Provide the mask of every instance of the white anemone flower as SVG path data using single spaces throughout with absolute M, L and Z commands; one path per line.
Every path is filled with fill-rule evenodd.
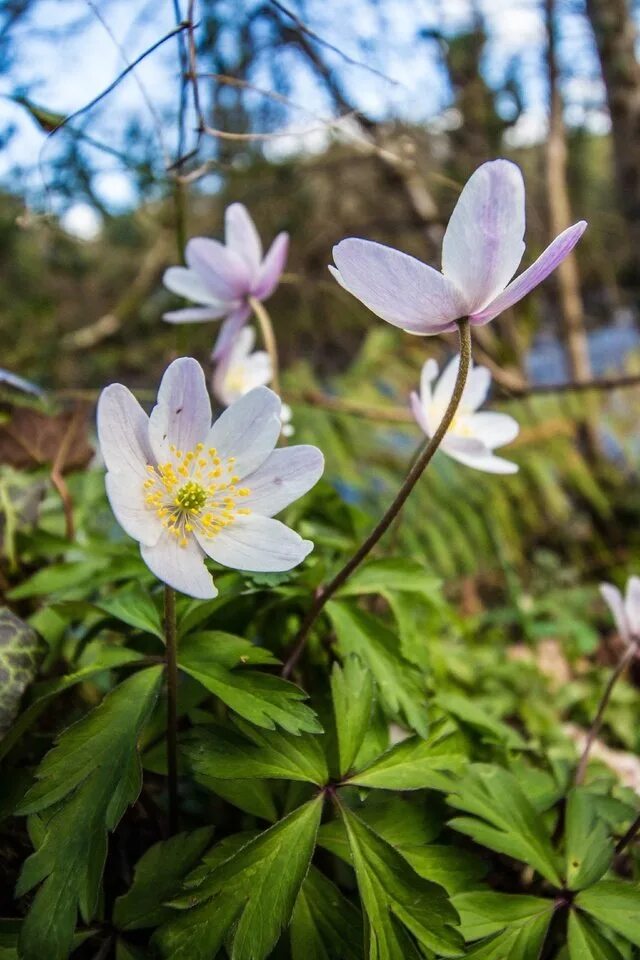
M 603 598 L 609 607 L 614 619 L 620 637 L 626 645 L 636 644 L 640 642 L 640 576 L 631 576 L 627 581 L 625 597 L 615 585 L 608 583 L 600 583 L 600 591 Z
M 323 472 L 323 454 L 313 446 L 296 446 L 274 450 L 281 428 L 279 397 L 265 386 L 255 388 L 227 408 L 213 425 L 203 369 L 193 358 L 180 358 L 167 368 L 159 389 L 157 403 L 149 418 L 128 389 L 116 383 L 103 390 L 98 405 L 98 436 L 107 471 L 106 489 L 114 514 L 126 533 L 139 542 L 143 561 L 160 580 L 187 595 L 201 599 L 214 598 L 218 592 L 203 562 L 206 555 L 226 566 L 240 570 L 267 572 L 289 570 L 302 562 L 314 545 L 272 517 L 312 488 Z
M 273 366 L 271 358 L 267 352 L 262 350 L 254 351 L 255 331 L 253 327 L 245 327 L 238 334 L 234 343 L 216 364 L 211 383 L 213 393 L 223 405 L 228 406 L 253 389 L 270 383 L 273 376 Z M 295 431 L 291 423 L 292 413 L 290 406 L 282 402 L 280 414 L 283 436 L 290 437 Z M 215 364 L 215 349 L 212 358 Z
M 491 382 L 491 374 L 486 367 L 474 367 L 471 362 L 465 388 L 456 414 L 439 448 L 460 463 L 490 473 L 508 474 L 517 472 L 518 465 L 493 454 L 494 449 L 514 440 L 520 430 L 516 420 L 507 414 L 495 412 L 477 412 L 487 395 Z M 460 362 L 459 354 L 451 360 L 436 383 L 438 375 L 438 365 L 434 359 L 427 360 L 422 369 L 420 393 L 412 392 L 411 397 L 412 411 L 419 426 L 428 437 L 432 437 L 441 422 L 452 396 Z

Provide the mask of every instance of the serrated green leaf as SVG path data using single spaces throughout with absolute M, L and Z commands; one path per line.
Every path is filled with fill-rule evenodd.
M 455 928 L 457 916 L 443 888 L 419 877 L 397 851 L 380 837 L 357 816 L 341 804 L 340 811 L 346 830 L 363 907 L 367 917 L 368 960 L 404 960 L 408 955 L 404 947 L 409 932 L 422 947 L 446 957 L 457 956 L 461 950 L 461 942 Z M 400 934 L 397 923 L 405 927 L 404 934 Z
M 394 790 L 413 790 L 423 788 L 448 788 L 451 782 L 441 775 L 459 773 L 468 761 L 463 739 L 452 721 L 444 720 L 434 724 L 427 739 L 414 736 L 395 745 L 367 767 L 351 775 L 347 782 L 355 785 Z
M 381 701 L 390 713 L 405 720 L 411 728 L 426 737 L 428 733 L 428 719 L 426 689 L 422 675 L 415 665 L 407 661 L 401 656 L 397 639 L 379 620 L 349 603 L 341 601 L 331 601 L 326 608 L 337 635 L 339 648 L 343 655 L 355 654 L 368 666 L 375 680 Z
M 576 911 L 571 911 L 568 923 L 568 942 L 569 960 L 623 960 L 622 955 L 614 944 L 603 935 L 589 918 Z
M 154 935 L 153 942 L 162 956 L 172 960 L 211 960 L 227 936 L 231 935 L 230 960 L 266 960 L 291 917 L 298 894 L 308 871 L 322 811 L 323 797 L 319 795 L 268 830 L 210 869 L 200 868 L 191 880 L 187 877 L 188 894 L 174 901 L 175 906 L 183 908 L 185 912 L 168 922 Z
M 210 790 L 228 803 L 249 814 L 272 823 L 279 819 L 271 784 L 264 780 L 247 779 L 225 780 L 203 775 L 198 775 L 193 778 L 202 786 Z
M 407 592 L 430 597 L 441 590 L 442 581 L 432 575 L 417 561 L 406 558 L 383 558 L 367 562 L 357 569 L 340 589 L 338 596 L 345 597 L 376 593 L 385 594 L 389 592 Z
M 640 885 L 619 880 L 603 880 L 578 893 L 575 899 L 575 905 L 589 914 L 598 921 L 624 937 L 636 946 L 640 946 Z
M 157 698 L 163 667 L 157 666 L 138 672 L 116 687 L 93 711 L 62 734 L 54 748 L 46 755 L 36 773 L 37 782 L 27 794 L 19 810 L 23 814 L 44 812 L 42 833 L 35 851 L 24 864 L 17 890 L 19 896 L 41 883 L 22 927 L 19 943 L 23 960 L 66 960 L 79 910 L 85 922 L 89 922 L 95 910 L 106 853 L 107 833 L 115 828 L 126 808 L 138 795 L 141 783 L 141 772 L 137 749 L 138 735 Z
M 346 657 L 342 667 L 336 662 L 333 667 L 331 678 L 331 686 L 339 755 L 339 773 L 344 776 L 351 768 L 362 745 L 371 722 L 373 702 L 373 679 L 370 671 L 357 656 L 351 655 Z
M 491 716 L 483 707 L 469 698 L 449 692 L 439 694 L 436 698 L 436 702 L 444 712 L 451 714 L 459 721 L 470 726 L 480 733 L 485 742 L 501 744 L 510 749 L 522 749 L 526 747 L 525 741 L 514 729 L 495 717 Z
M 278 725 L 292 734 L 309 733 L 323 733 L 322 728 L 314 711 L 301 701 L 307 700 L 307 694 L 294 684 L 271 675 L 241 668 L 230 671 L 207 655 L 203 658 L 201 648 L 187 646 L 182 651 L 179 647 L 179 667 L 191 676 L 243 718 L 261 727 L 273 729 Z
M 219 630 L 192 632 L 179 643 L 181 658 L 188 662 L 197 663 L 202 670 L 207 662 L 229 669 L 241 665 L 277 665 L 280 661 L 265 647 L 260 647 L 241 637 Z
M 555 907 L 554 901 L 533 896 L 500 894 L 488 890 L 459 894 L 453 897 L 453 902 L 460 915 L 462 931 L 467 941 L 475 941 L 485 938 L 482 942 L 471 948 L 466 956 L 481 960 L 538 960 Z
M 443 886 L 450 896 L 464 891 L 477 884 L 487 872 L 487 867 L 474 853 L 451 846 L 430 844 L 422 846 L 399 846 L 399 850 L 418 875 Z
M 21 699 L 26 689 L 35 677 L 44 652 L 44 644 L 37 634 L 28 624 L 21 620 L 5 607 L 0 607 L 0 740 L 6 734 L 18 713 Z
M 323 786 L 328 781 L 328 773 L 325 758 L 318 738 L 307 734 L 294 736 L 275 730 L 268 731 L 242 726 L 244 736 L 223 727 L 210 725 L 197 729 L 182 746 L 196 777 L 214 777 L 220 779 L 236 779 L 243 778 L 300 780 Z
M 120 591 L 101 601 L 96 607 L 102 611 L 112 617 L 130 626 L 148 633 L 164 641 L 164 633 L 160 613 L 151 596 L 142 586 L 134 584 L 129 586 L 124 590 Z
M 448 798 L 451 806 L 469 812 L 475 816 L 454 818 L 450 823 L 453 828 L 472 837 L 477 843 L 526 863 L 535 869 L 558 889 L 562 886 L 556 854 L 547 830 L 539 815 L 522 791 L 517 780 L 511 773 L 496 766 L 473 764 Z
M 362 960 L 362 918 L 360 913 L 322 873 L 312 866 L 302 886 L 296 902 L 291 921 L 290 935 L 292 960 Z
M 194 868 L 211 842 L 214 828 L 204 827 L 189 833 L 181 833 L 167 840 L 155 844 L 140 858 L 135 868 L 134 878 L 129 891 L 116 900 L 113 915 L 114 924 L 120 929 L 129 930 L 157 926 L 168 919 L 173 912 L 163 904 L 177 893 L 186 874 Z
M 93 561 L 89 560 L 68 563 L 54 564 L 39 570 L 28 579 L 10 591 L 7 596 L 13 600 L 24 599 L 37 596 L 46 596 L 56 593 L 63 593 L 88 583 L 94 578 L 97 573 L 103 570 L 108 566 L 108 562 L 104 560 Z
M 570 791 L 567 801 L 565 822 L 566 876 L 568 888 L 575 891 L 591 886 L 605 874 L 613 858 L 614 843 L 605 824 L 598 815 L 597 802 L 592 793 L 582 787 L 576 787 Z

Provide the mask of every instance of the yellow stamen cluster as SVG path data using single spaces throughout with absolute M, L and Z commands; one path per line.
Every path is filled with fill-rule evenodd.
M 195 532 L 212 539 L 222 529 L 231 524 L 238 516 L 250 514 L 250 510 L 239 505 L 239 501 L 250 493 L 249 488 L 238 488 L 239 477 L 235 475 L 235 457 L 229 457 L 223 462 L 214 448 L 205 449 L 205 445 L 199 442 L 193 450 L 184 452 L 174 446 L 170 447 L 171 459 L 165 463 L 146 467 L 150 477 L 144 482 L 146 505 L 155 512 L 162 524 L 179 542 L 180 546 L 186 547 L 189 535 Z

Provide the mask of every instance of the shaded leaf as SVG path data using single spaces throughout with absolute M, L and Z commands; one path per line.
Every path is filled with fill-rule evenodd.
M 0 612 L 0 739 L 5 735 L 17 715 L 23 694 L 36 675 L 44 650 L 44 645 L 34 630 L 27 624 L 16 616 L 7 607 L 1 607 Z
M 312 866 L 300 890 L 292 916 L 290 932 L 292 960 L 362 960 L 362 918 L 359 912 L 322 873 Z
M 570 791 L 567 801 L 565 823 L 566 871 L 567 886 L 572 890 L 579 890 L 592 885 L 605 874 L 613 858 L 614 843 L 604 822 L 598 815 L 597 800 L 586 788 L 576 787 Z
M 578 893 L 575 899 L 575 904 L 598 921 L 624 937 L 636 946 L 640 946 L 640 884 L 619 880 L 602 880 L 589 888 Z
M 331 686 L 338 744 L 339 760 L 339 772 L 342 776 L 350 770 L 363 743 L 371 722 L 373 699 L 373 679 L 371 673 L 358 657 L 351 655 L 346 657 L 342 667 L 336 662 L 333 667 L 331 677 Z
M 589 918 L 576 911 L 571 911 L 568 922 L 568 940 L 569 960 L 622 960 L 622 955 L 614 944 L 603 935 Z
M 134 584 L 114 594 L 97 604 L 98 608 L 112 617 L 128 625 L 164 640 L 164 633 L 160 613 L 150 593 L 139 585 Z

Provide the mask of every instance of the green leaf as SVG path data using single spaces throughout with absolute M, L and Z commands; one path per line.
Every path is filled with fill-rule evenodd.
M 10 591 L 7 596 L 12 600 L 24 599 L 37 596 L 47 596 L 54 593 L 63 593 L 88 583 L 93 579 L 98 572 L 107 568 L 108 562 L 104 560 L 93 561 L 85 559 L 77 562 L 54 564 L 39 570 L 28 579 Z
M 461 942 L 454 928 L 457 921 L 456 914 L 443 888 L 420 878 L 398 852 L 381 838 L 357 816 L 341 804 L 340 811 L 345 825 L 363 907 L 367 917 L 368 960 L 407 960 L 407 933 L 411 934 L 422 947 L 447 957 L 457 956 L 461 950 Z M 405 927 L 403 934 L 398 923 Z
M 351 655 L 346 657 L 342 667 L 336 662 L 333 667 L 331 678 L 331 686 L 338 744 L 339 760 L 339 774 L 344 775 L 350 770 L 363 743 L 372 720 L 373 692 L 373 679 L 371 673 L 358 657 Z
M 116 926 L 123 930 L 129 930 L 157 926 L 169 918 L 173 912 L 163 904 L 177 893 L 186 874 L 196 866 L 205 850 L 209 846 L 214 828 L 204 827 L 189 833 L 181 833 L 167 840 L 155 844 L 141 857 L 136 866 L 132 884 L 128 892 L 117 899 L 114 908 L 113 919 Z
M 187 878 L 188 894 L 174 901 L 175 906 L 185 908 L 183 913 L 160 928 L 152 940 L 162 956 L 174 960 L 212 960 L 229 933 L 232 941 L 229 951 L 230 960 L 266 960 L 291 917 L 298 894 L 308 871 L 322 811 L 323 796 L 318 796 L 213 866 L 206 865 Z
M 251 780 L 247 779 L 225 780 L 203 775 L 197 775 L 193 778 L 202 786 L 216 794 L 228 803 L 249 814 L 273 823 L 278 819 L 278 811 L 276 807 L 271 784 L 264 780 Z
M 33 682 L 44 651 L 44 645 L 34 630 L 5 607 L 0 607 L 0 740 L 6 734 L 17 715 L 22 697 L 29 684 Z
M 450 896 L 464 891 L 475 885 L 483 878 L 487 871 L 485 864 L 474 853 L 451 846 L 430 844 L 422 846 L 400 846 L 399 850 L 418 875 L 439 884 L 444 887 Z
M 569 960 L 623 960 L 622 955 L 614 944 L 603 935 L 589 918 L 576 911 L 571 911 L 568 923 L 568 940 Z
M 442 774 L 459 773 L 468 761 L 463 741 L 456 727 L 447 719 L 433 725 L 430 735 L 425 739 L 415 736 L 401 742 L 390 749 L 366 768 L 351 775 L 347 782 L 360 786 L 394 790 L 411 790 L 423 788 L 450 788 L 450 780 L 443 778 Z
M 370 561 L 357 569 L 340 589 L 338 596 L 344 597 L 375 593 L 386 594 L 390 592 L 405 592 L 423 595 L 428 598 L 441 590 L 442 581 L 428 573 L 424 566 L 417 561 L 404 558 L 384 558 Z
M 600 880 L 610 866 L 613 856 L 614 844 L 606 825 L 598 815 L 597 798 L 585 788 L 578 787 L 571 790 L 568 797 L 566 809 L 565 845 L 566 849 L 566 876 L 568 888 L 575 891 L 588 887 Z
M 415 730 L 423 736 L 428 736 L 428 723 L 426 689 L 422 674 L 415 666 L 404 659 L 399 652 L 397 638 L 379 620 L 349 603 L 333 601 L 327 604 L 327 610 L 337 635 L 339 648 L 343 655 L 355 654 L 368 666 L 372 673 L 382 702 L 390 713 L 403 719 Z
M 558 870 L 557 857 L 547 830 L 539 815 L 522 791 L 516 778 L 511 773 L 496 766 L 474 764 L 457 784 L 455 791 L 447 798 L 450 805 L 475 816 L 454 818 L 449 826 L 473 838 L 477 843 L 521 861 L 531 866 L 555 886 L 559 888 L 563 885 Z
M 537 897 L 521 895 L 510 895 L 485 891 L 458 894 L 453 897 L 453 902 L 460 915 L 462 931 L 466 940 L 471 941 L 487 938 L 471 949 L 466 956 L 479 960 L 535 960 L 539 957 L 554 910 L 554 901 Z
M 318 738 L 311 735 L 294 736 L 275 730 L 265 731 L 242 725 L 244 736 L 226 728 L 208 726 L 200 728 L 181 746 L 197 778 L 210 777 L 221 779 L 234 779 L 245 778 L 298 780 L 324 786 L 329 778 L 326 763 Z
M 363 935 L 361 914 L 322 873 L 312 866 L 300 890 L 292 916 L 290 932 L 292 960 L 361 960 Z
M 501 744 L 510 749 L 523 749 L 526 745 L 524 740 L 513 728 L 487 713 L 480 705 L 467 697 L 448 692 L 439 694 L 436 698 L 436 702 L 445 713 L 451 714 L 459 721 L 470 726 L 480 733 L 482 740 L 486 742 Z
M 275 665 L 280 662 L 267 648 L 258 646 L 238 636 L 218 630 L 194 632 L 181 640 L 179 645 L 182 658 L 198 664 L 201 670 L 207 662 L 229 669 L 242 665 Z
M 578 894 L 575 899 L 575 905 L 589 914 L 598 921 L 624 937 L 636 946 L 640 946 L 640 885 L 619 880 L 603 880 Z
M 208 654 L 204 655 L 200 645 L 188 646 L 178 652 L 179 667 L 190 675 L 242 717 L 261 727 L 273 730 L 277 724 L 294 735 L 302 732 L 323 733 L 322 728 L 314 711 L 302 702 L 308 695 L 294 684 L 271 675 L 241 668 L 235 671 L 227 669 Z
M 41 884 L 22 927 L 20 938 L 21 955 L 26 960 L 67 960 L 78 909 L 87 924 L 94 915 L 106 853 L 107 833 L 115 828 L 126 808 L 140 793 L 141 773 L 137 750 L 138 735 L 156 700 L 163 669 L 159 666 L 138 672 L 116 687 L 97 708 L 62 734 L 54 748 L 46 755 L 36 773 L 37 782 L 27 794 L 19 810 L 23 814 L 43 813 L 41 838 L 36 850 L 25 863 L 17 888 L 18 896 Z
M 148 591 L 138 585 L 132 585 L 97 604 L 98 608 L 110 616 L 130 626 L 148 633 L 164 641 L 164 633 L 160 613 Z

